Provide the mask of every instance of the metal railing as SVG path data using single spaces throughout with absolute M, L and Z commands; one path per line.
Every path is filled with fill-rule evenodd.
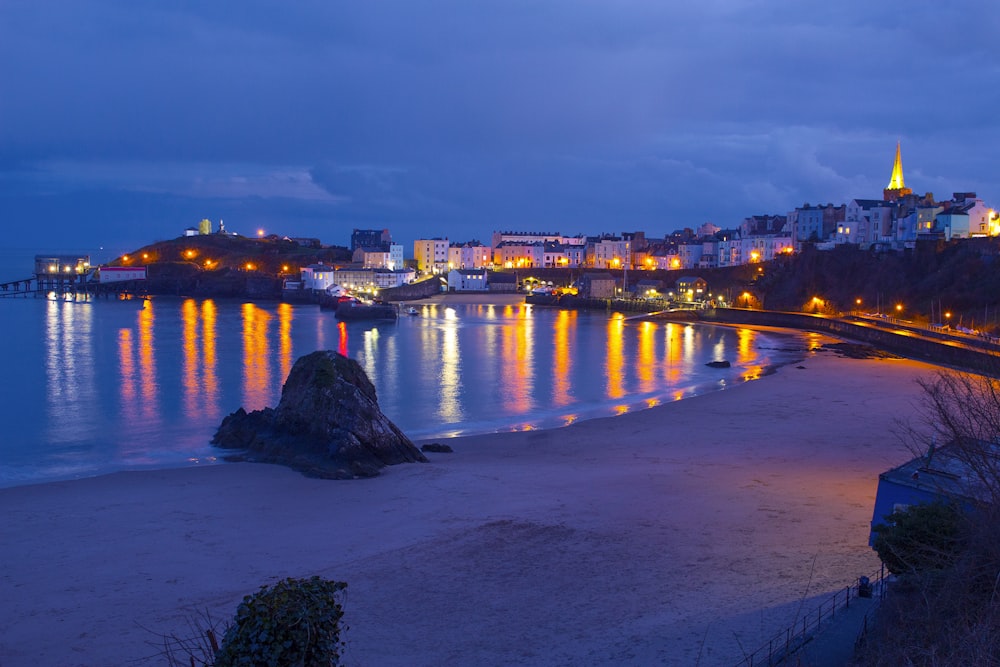
M 736 663 L 736 667 L 774 667 L 782 664 L 791 657 L 820 632 L 825 623 L 835 618 L 838 613 L 844 613 L 850 607 L 851 601 L 861 597 L 882 600 L 885 594 L 885 574 L 884 569 L 871 577 L 864 578 L 867 582 L 867 590 L 863 590 L 859 578 L 859 583 L 844 587 L 819 603 L 816 607 L 786 628 L 772 636 L 765 644 Z M 867 625 L 868 617 L 872 612 L 873 608 L 866 613 L 863 623 Z

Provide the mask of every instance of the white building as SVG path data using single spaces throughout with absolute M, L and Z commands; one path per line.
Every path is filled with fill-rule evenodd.
M 146 267 L 120 267 L 104 266 L 97 269 L 97 279 L 99 283 L 107 283 L 146 279 Z
M 319 290 L 324 291 L 328 288 L 336 284 L 333 275 L 335 271 L 335 267 L 319 263 L 300 268 L 300 273 L 302 282 L 304 289 L 311 290 Z
M 488 282 L 488 273 L 486 269 L 451 269 L 448 274 L 448 287 L 449 291 L 486 291 L 489 289 Z
M 381 289 L 396 287 L 413 282 L 416 273 L 412 270 L 402 269 L 398 270 L 380 269 L 346 269 L 333 272 L 333 282 L 350 290 L 371 292 Z

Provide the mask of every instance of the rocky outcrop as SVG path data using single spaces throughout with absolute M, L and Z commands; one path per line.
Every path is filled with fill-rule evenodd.
M 212 442 L 219 447 L 246 451 L 231 458 L 284 464 L 311 476 L 339 479 L 376 476 L 385 465 L 427 460 L 419 450 L 379 409 L 375 389 L 358 362 L 331 351 L 318 351 L 297 359 L 285 383 L 278 406 L 248 413 L 242 408 L 224 419 Z
M 453 448 L 449 445 L 438 443 L 428 443 L 421 446 L 420 450 L 424 452 L 441 453 L 453 453 Z

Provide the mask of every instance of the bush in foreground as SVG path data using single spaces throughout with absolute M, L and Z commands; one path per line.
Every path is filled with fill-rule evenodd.
M 269 587 L 264 586 L 255 594 L 246 596 L 238 608 L 234 624 L 226 630 L 221 647 L 215 657 L 215 667 L 326 666 L 340 665 L 341 640 L 343 609 L 340 602 L 346 583 L 329 580 L 314 576 L 309 578 L 287 578 Z

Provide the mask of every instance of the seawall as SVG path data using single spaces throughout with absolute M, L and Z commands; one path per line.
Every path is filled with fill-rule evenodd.
M 890 329 L 855 323 L 847 320 L 800 313 L 721 308 L 712 308 L 698 311 L 680 311 L 683 317 L 678 319 L 690 320 L 692 312 L 699 321 L 727 324 L 741 324 L 816 331 L 867 343 L 892 353 L 937 364 L 953 366 L 994 375 L 1000 373 L 1000 355 L 993 345 L 986 343 L 976 347 L 956 340 L 937 340 L 922 332 L 907 328 Z M 653 317 L 669 319 L 671 314 L 667 313 Z

